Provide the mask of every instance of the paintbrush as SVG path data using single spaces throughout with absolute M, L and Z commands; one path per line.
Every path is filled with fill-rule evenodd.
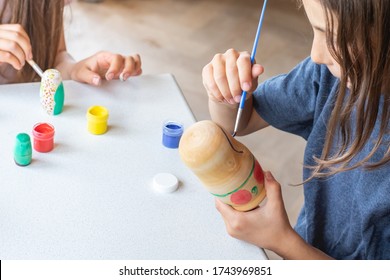
M 34 60 L 27 60 L 27 61 L 35 71 L 42 79 L 43 76 L 43 72 L 42 70 Z
M 262 11 L 260 17 L 256 34 L 255 38 L 251 55 L 251 64 L 255 63 L 254 62 L 255 57 L 257 49 L 257 47 L 261 31 L 264 18 L 265 11 L 267 3 L 267 0 L 264 0 Z M 242 91 L 241 99 L 240 102 L 236 118 L 235 126 L 234 127 L 234 131 L 232 135 L 234 137 L 236 135 L 240 121 L 245 102 L 247 92 L 246 91 Z

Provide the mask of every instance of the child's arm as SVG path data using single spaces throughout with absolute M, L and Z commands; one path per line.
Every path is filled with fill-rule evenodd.
M 0 24 L 0 63 L 7 63 L 12 65 L 15 69 L 19 70 L 25 65 L 26 59 L 32 59 L 32 52 L 31 45 L 29 37 L 23 27 L 19 24 Z
M 129 56 L 122 56 L 122 55 L 104 51 L 99 52 L 83 60 L 76 62 L 67 51 L 64 35 L 64 32 L 62 32 L 58 50 L 55 68 L 61 72 L 63 79 L 71 79 L 77 81 L 95 85 L 100 85 L 102 77 L 108 80 L 121 78 L 125 81 L 128 77 L 142 74 L 141 61 L 140 56 L 137 54 Z
M 241 52 L 231 49 L 222 54 L 215 55 L 211 62 L 204 67 L 202 72 L 203 82 L 209 98 L 209 108 L 212 119 L 217 123 L 228 131 L 232 133 L 236 119 L 238 105 L 240 101 L 242 90 L 246 90 L 248 92 L 240 124 L 238 131 L 238 135 L 244 135 L 258 130 L 269 125 L 257 114 L 253 108 L 252 95 L 253 90 L 257 87 L 257 77 L 262 74 L 264 69 L 261 65 L 257 64 L 251 65 L 250 56 L 248 52 Z
M 267 201 L 259 207 L 249 212 L 240 212 L 216 199 L 216 207 L 223 217 L 228 233 L 233 237 L 243 240 L 263 248 L 273 251 L 285 259 L 296 259 L 300 260 L 309 259 L 331 259 L 328 255 L 306 243 L 294 230 L 290 225 L 282 198 L 281 188 L 279 183 L 275 180 L 270 172 L 265 172 L 265 189 L 267 193 Z

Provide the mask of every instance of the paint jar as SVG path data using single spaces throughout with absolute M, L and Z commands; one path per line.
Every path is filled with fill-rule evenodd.
M 14 148 L 14 160 L 17 165 L 22 166 L 26 166 L 30 164 L 32 160 L 32 147 L 30 137 L 28 134 L 24 133 L 20 133 L 16 136 L 16 140 Z
M 174 121 L 165 121 L 163 125 L 163 133 L 162 142 L 165 147 L 170 148 L 178 148 L 181 136 L 182 136 L 184 128 L 182 124 Z
M 34 143 L 33 145 L 35 150 L 42 153 L 49 152 L 54 148 L 54 135 L 55 131 L 54 127 L 50 124 L 46 123 L 38 123 L 33 127 L 33 131 Z
M 107 131 L 107 122 L 109 114 L 108 110 L 105 107 L 101 106 L 93 106 L 88 109 L 87 114 L 87 123 L 88 123 L 87 127 L 89 132 L 96 135 L 103 134 Z

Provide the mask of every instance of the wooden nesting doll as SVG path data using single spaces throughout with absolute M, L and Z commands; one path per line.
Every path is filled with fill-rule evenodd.
M 40 100 L 42 105 L 46 112 L 50 115 L 57 115 L 61 113 L 63 108 L 64 100 L 64 89 L 61 75 L 59 71 L 55 69 L 48 69 L 43 73 L 41 82 L 40 91 Z
M 194 172 L 210 193 L 225 203 L 240 211 L 247 211 L 256 208 L 265 197 L 264 181 L 264 177 L 262 169 L 258 162 L 250 151 L 242 144 L 236 140 L 228 133 L 212 121 L 205 121 L 196 123 L 187 129 L 182 136 L 179 145 L 179 151 L 182 161 Z

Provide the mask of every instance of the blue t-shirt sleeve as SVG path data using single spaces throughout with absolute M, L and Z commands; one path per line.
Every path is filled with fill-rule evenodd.
M 258 114 L 269 124 L 281 130 L 295 134 L 307 139 L 312 130 L 316 115 L 323 105 L 325 100 L 323 96 L 327 96 L 334 83 L 335 79 L 325 66 L 316 65 L 309 57 L 299 64 L 289 73 L 277 76 L 266 81 L 260 85 L 253 94 L 254 98 L 254 107 Z

